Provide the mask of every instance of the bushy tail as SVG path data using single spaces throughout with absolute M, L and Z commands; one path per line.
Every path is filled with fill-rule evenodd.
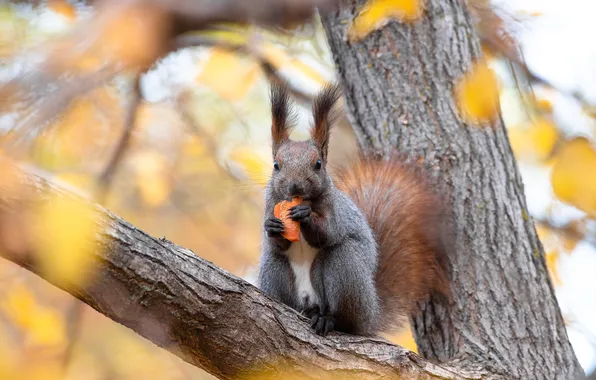
M 449 297 L 450 293 L 446 267 L 446 252 L 451 245 L 448 237 L 449 225 L 444 201 L 432 189 L 429 183 L 417 167 L 395 158 L 388 160 L 360 159 L 354 164 L 340 170 L 334 177 L 338 188 L 346 193 L 364 213 L 376 237 L 379 248 L 379 259 L 376 281 L 382 309 L 381 327 L 386 332 L 402 325 L 403 319 L 415 311 L 417 301 L 425 299 L 433 292 L 441 293 Z

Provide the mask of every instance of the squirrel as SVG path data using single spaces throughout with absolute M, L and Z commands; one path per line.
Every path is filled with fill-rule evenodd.
M 432 292 L 449 296 L 449 283 L 445 264 L 448 245 L 445 232 L 445 213 L 442 199 L 431 189 L 431 184 L 416 166 L 398 158 L 382 159 L 363 156 L 331 177 L 327 169 L 328 149 L 334 106 L 341 96 L 340 88 L 337 84 L 326 85 L 313 101 L 314 124 L 308 141 L 289 140 L 294 120 L 287 87 L 275 82 L 271 88 L 272 137 L 273 171 L 265 192 L 265 212 L 262 251 L 258 281 L 260 289 L 268 295 L 300 312 L 310 320 L 311 327 L 321 336 L 336 331 L 357 335 L 372 336 L 401 327 L 405 318 L 416 310 L 417 302 L 428 298 Z M 281 235 L 284 231 L 283 221 L 273 216 L 276 203 L 298 196 L 302 198 L 302 203 L 290 209 L 289 217 L 300 224 L 300 241 L 292 243 Z

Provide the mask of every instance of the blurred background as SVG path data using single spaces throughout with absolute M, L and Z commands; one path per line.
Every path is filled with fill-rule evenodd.
M 148 9 L 129 7 L 109 11 L 76 1 L 57 0 L 30 2 L 0 2 L 0 156 L 11 159 L 45 177 L 92 198 L 131 223 L 154 236 L 163 236 L 252 283 L 255 279 L 260 247 L 263 191 L 271 169 L 268 88 L 271 76 L 288 82 L 296 101 L 300 119 L 295 138 L 307 137 L 311 99 L 322 85 L 335 78 L 334 66 L 320 21 L 316 15 L 306 23 L 279 28 L 227 24 L 187 34 L 177 41 L 181 49 L 165 54 L 161 46 L 161 16 Z M 596 47 L 588 38 L 596 34 L 596 2 L 589 0 L 550 1 L 542 0 L 469 1 L 489 64 L 497 78 L 502 112 L 523 178 L 529 210 L 543 242 L 550 273 L 576 355 L 587 373 L 596 367 L 596 155 L 594 150 L 596 106 Z M 23 269 L 0 258 L 0 379 L 206 379 L 211 377 L 111 321 Z M 332 166 L 356 152 L 356 140 L 344 116 L 335 130 L 330 150 Z M 77 211 L 66 207 L 43 214 L 57 225 L 76 226 Z M 417 349 L 408 329 L 388 338 L 412 350 Z M 76 269 L 84 260 L 73 254 L 64 264 Z M 12 180 L 5 172 L 0 172 L 0 181 Z M 485 89 L 481 74 L 476 84 Z

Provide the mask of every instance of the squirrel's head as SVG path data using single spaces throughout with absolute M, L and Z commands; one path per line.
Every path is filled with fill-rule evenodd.
M 278 84 L 273 84 L 271 92 L 273 169 L 270 185 L 274 196 L 279 199 L 289 199 L 298 195 L 306 200 L 316 199 L 325 192 L 329 185 L 329 178 L 326 171 L 328 146 L 334 106 L 341 95 L 339 87 L 335 85 L 327 85 L 313 101 L 313 108 L 314 124 L 310 130 L 310 139 L 305 141 L 294 141 L 289 138 L 293 125 L 294 120 L 287 88 Z

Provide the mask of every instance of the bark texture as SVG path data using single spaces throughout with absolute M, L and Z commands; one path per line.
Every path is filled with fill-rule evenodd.
M 11 232 L 26 230 L 26 225 L 15 225 L 23 212 L 59 197 L 67 197 L 78 202 L 88 202 L 34 175 L 20 173 L 21 190 L 17 196 L 0 181 L 0 256 L 19 264 L 75 296 L 109 318 L 130 328 L 139 334 L 190 363 L 222 379 L 374 379 L 399 377 L 410 379 L 480 379 L 484 372 L 477 370 L 462 370 L 452 365 L 438 366 L 424 360 L 414 353 L 383 340 L 337 334 L 324 338 L 315 334 L 303 317 L 285 305 L 275 302 L 251 285 L 164 238 L 158 239 L 150 236 L 99 206 L 94 206 L 99 214 L 97 222 L 99 232 L 90 243 L 94 245 L 93 257 L 94 265 L 83 277 L 90 279 L 90 284 L 82 286 L 54 278 L 44 272 L 32 247 L 11 244 Z
M 513 378 L 530 379 L 571 379 L 581 375 L 582 371 L 571 347 L 547 271 L 542 248 L 527 210 L 522 182 L 501 119 L 482 126 L 469 125 L 460 119 L 453 95 L 455 83 L 482 53 L 471 20 L 462 0 L 428 0 L 421 20 L 409 25 L 393 22 L 358 43 L 347 43 L 347 29 L 365 0 L 345 1 L 340 11 L 324 15 L 323 20 L 344 88 L 349 117 L 362 147 L 385 154 L 396 149 L 424 162 L 446 188 L 452 202 L 456 250 L 449 255 L 455 302 L 447 306 L 434 301 L 421 305 L 422 313 L 412 319 L 419 351 L 424 357 L 441 362 L 456 360 L 466 363 L 480 363 L 491 372 Z

